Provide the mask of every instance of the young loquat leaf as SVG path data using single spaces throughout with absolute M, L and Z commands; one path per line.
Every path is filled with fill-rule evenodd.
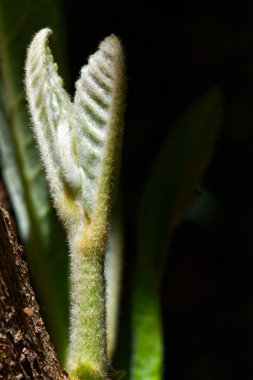
M 26 84 L 28 99 L 36 137 L 47 174 L 48 180 L 56 207 L 65 223 L 69 225 L 69 219 L 76 218 L 77 209 L 81 218 L 88 223 L 101 215 L 109 209 L 111 187 L 114 182 L 117 158 L 121 142 L 122 116 L 123 100 L 119 94 L 122 90 L 124 79 L 122 72 L 123 61 L 121 47 L 118 39 L 113 35 L 105 39 L 101 44 L 97 53 L 90 57 L 88 65 L 83 67 L 80 78 L 76 84 L 77 88 L 73 104 L 62 86 L 62 81 L 57 72 L 57 66 L 54 62 L 47 41 L 51 33 L 50 29 L 43 29 L 34 38 L 29 49 L 26 66 Z M 77 208 L 73 211 L 73 205 Z
M 107 356 L 104 262 L 104 256 L 107 248 L 109 225 L 109 213 L 111 208 L 113 191 L 118 171 L 121 143 L 124 96 L 124 63 L 122 47 L 117 37 L 112 34 L 101 43 L 97 52 L 89 58 L 88 64 L 83 67 L 80 78 L 76 84 L 76 92 L 73 103 L 64 89 L 48 45 L 48 39 L 51 33 L 47 27 L 36 34 L 28 50 L 26 65 L 26 89 L 34 131 L 46 172 L 53 200 L 57 211 L 66 228 L 71 252 L 71 295 L 72 299 L 69 354 L 67 366 L 72 376 L 77 376 L 81 379 L 104 379 L 108 375 L 109 363 Z

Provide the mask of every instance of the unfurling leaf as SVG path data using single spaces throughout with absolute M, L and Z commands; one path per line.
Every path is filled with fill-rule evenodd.
M 34 38 L 28 51 L 26 66 L 26 85 L 29 104 L 35 134 L 45 168 L 54 203 L 67 231 L 71 254 L 71 293 L 72 299 L 69 354 L 68 359 L 68 368 L 72 376 L 77 376 L 81 379 L 105 379 L 109 372 L 109 362 L 107 355 L 104 262 L 104 256 L 107 248 L 109 225 L 109 215 L 119 165 L 122 131 L 124 95 L 124 67 L 122 47 L 117 37 L 111 35 L 101 43 L 97 52 L 89 58 L 88 65 L 83 67 L 80 78 L 76 84 L 77 88 L 73 103 L 63 88 L 62 81 L 57 72 L 57 68 L 47 43 L 51 30 L 43 29 Z
M 70 220 L 80 218 L 88 223 L 100 216 L 108 209 L 112 184 L 114 183 L 114 176 L 117 165 L 115 158 L 118 154 L 121 143 L 122 108 L 123 104 L 122 98 L 119 94 L 123 85 L 122 67 L 123 63 L 120 44 L 117 38 L 113 35 L 105 39 L 101 44 L 98 51 L 90 57 L 88 65 L 83 67 L 80 78 L 76 84 L 77 89 L 73 103 L 62 86 L 62 81 L 57 72 L 57 66 L 54 62 L 47 41 L 51 33 L 50 29 L 44 29 L 35 36 L 29 49 L 26 67 L 26 84 L 29 104 L 35 132 L 56 207 L 67 226 Z

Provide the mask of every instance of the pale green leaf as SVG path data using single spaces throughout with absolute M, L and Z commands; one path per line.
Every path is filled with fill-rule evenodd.
M 77 153 L 85 173 L 85 182 L 82 191 L 87 212 L 91 217 L 91 213 L 99 214 L 103 210 L 106 194 L 110 195 L 110 190 L 115 180 L 115 174 L 117 170 L 118 159 L 114 159 L 119 155 L 121 145 L 124 97 L 124 66 L 122 50 L 119 40 L 113 34 L 101 43 L 97 52 L 89 58 L 88 65 L 84 66 L 81 72 L 81 76 L 76 85 L 77 88 L 74 101 L 74 112 L 77 116 L 78 135 L 84 136 L 83 140 L 77 145 Z
M 118 326 L 119 310 L 120 302 L 121 280 L 123 261 L 123 233 L 121 209 L 121 202 L 118 201 L 113 211 L 112 224 L 109 236 L 109 243 L 105 258 L 105 272 L 107 300 L 106 308 L 107 312 L 107 338 L 108 342 L 107 347 L 109 357 L 112 358 L 114 353 L 117 340 Z
M 27 92 L 35 133 L 47 174 L 48 180 L 56 207 L 68 227 L 76 219 L 78 224 L 81 218 L 83 223 L 90 223 L 108 211 L 111 190 L 118 159 L 114 160 L 121 145 L 122 115 L 123 100 L 121 96 L 115 96 L 120 92 L 123 85 L 122 67 L 123 63 L 120 45 L 117 38 L 113 36 L 108 37 L 101 43 L 98 51 L 90 58 L 87 66 L 82 69 L 81 77 L 78 81 L 74 102 L 72 103 L 62 86 L 62 81 L 57 72 L 57 67 L 53 60 L 47 41 L 51 31 L 43 28 L 34 38 L 28 51 L 26 66 L 26 82 Z
M 68 259 L 63 233 L 57 222 L 50 204 L 49 195 L 31 131 L 29 117 L 27 112 L 23 86 L 25 53 L 32 35 L 40 28 L 48 25 L 54 27 L 58 36 L 58 41 L 63 40 L 62 14 L 59 1 L 43 0 L 33 1 L 1 0 L 0 5 L 0 83 L 1 107 L 0 134 L 1 170 L 15 213 L 20 234 L 24 244 L 32 276 L 47 324 L 59 354 L 62 359 L 66 347 L 68 330 L 68 318 L 67 311 L 68 299 L 67 295 L 68 281 L 67 267 Z M 63 57 L 63 50 L 58 43 L 55 50 L 58 57 Z
M 162 359 L 163 348 L 162 327 L 160 306 L 158 301 L 161 281 L 171 238 L 176 227 L 185 215 L 195 198 L 196 189 L 200 184 L 214 151 L 221 122 L 222 109 L 221 92 L 217 89 L 213 89 L 191 107 L 178 119 L 163 145 L 161 150 L 153 164 L 147 182 L 141 204 L 138 226 L 138 249 L 133 294 L 133 309 L 132 313 L 133 337 L 132 380 L 158 380 L 162 378 Z

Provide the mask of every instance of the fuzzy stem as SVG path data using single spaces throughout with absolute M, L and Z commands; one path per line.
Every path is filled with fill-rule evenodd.
M 106 379 L 108 372 L 107 347 L 106 330 L 106 300 L 105 289 L 104 266 L 104 252 L 98 255 L 91 255 L 88 249 L 82 248 L 78 248 L 74 238 L 70 238 L 70 247 L 72 247 L 71 261 L 71 290 L 72 288 L 71 301 L 72 305 L 71 309 L 70 332 L 71 332 L 68 359 L 68 369 L 71 375 L 81 380 L 95 380 Z M 76 247 L 74 251 L 73 247 Z

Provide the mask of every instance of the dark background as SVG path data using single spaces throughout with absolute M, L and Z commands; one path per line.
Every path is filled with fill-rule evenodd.
M 142 191 L 150 165 L 173 123 L 195 99 L 202 96 L 213 85 L 220 85 L 224 95 L 224 122 L 214 157 L 205 178 L 198 205 L 188 216 L 175 235 L 170 252 L 161 294 L 165 337 L 165 380 L 253 379 L 253 229 L 253 187 L 252 183 L 253 143 L 253 2 L 238 2 L 235 8 L 227 1 L 202 1 L 154 2 L 126 1 L 110 2 L 64 0 L 67 31 L 68 51 L 72 90 L 80 69 L 97 47 L 97 43 L 109 34 L 114 33 L 120 37 L 125 48 L 127 66 L 128 90 L 121 182 L 124 201 L 124 221 L 126 234 L 125 269 L 122 304 L 122 327 L 127 328 L 127 313 L 130 300 L 129 286 L 133 270 L 136 236 L 135 223 Z

